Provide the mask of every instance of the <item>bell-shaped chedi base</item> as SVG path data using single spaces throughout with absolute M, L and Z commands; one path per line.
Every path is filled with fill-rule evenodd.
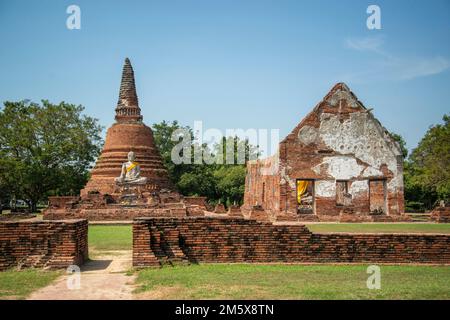
M 129 151 L 134 151 L 136 155 L 136 161 L 139 162 L 142 176 L 147 178 L 146 189 L 156 191 L 163 189 L 174 189 L 169 179 L 167 171 L 164 166 L 158 150 L 154 143 L 153 135 L 151 129 L 142 123 L 117 123 L 108 129 L 105 144 L 102 152 L 94 168 L 91 173 L 91 177 L 85 188 L 81 192 L 82 197 L 89 192 L 98 192 L 104 194 L 113 194 L 116 188 L 115 178 L 120 176 L 122 165 L 126 160 Z

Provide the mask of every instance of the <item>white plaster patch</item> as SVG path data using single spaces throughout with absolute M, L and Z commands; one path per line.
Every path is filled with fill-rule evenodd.
M 289 183 L 287 184 L 293 189 L 297 188 L 296 187 L 296 183 L 295 180 L 290 178 L 286 173 L 286 168 L 282 166 L 280 172 L 281 184 Z
M 319 180 L 315 182 L 315 195 L 321 197 L 332 197 L 336 196 L 336 185 L 334 181 Z
M 403 177 L 404 176 L 400 175 L 395 178 L 391 179 L 387 184 L 387 188 L 389 192 L 395 192 L 399 189 L 397 188 L 403 186 Z
M 348 180 L 353 178 L 359 176 L 364 168 L 364 166 L 358 164 L 355 158 L 350 157 L 346 156 L 335 156 L 331 157 L 325 157 L 322 163 L 314 167 L 313 171 L 319 174 L 322 168 L 327 167 L 327 174 L 331 177 L 338 180 Z
M 362 176 L 367 178 L 368 177 L 378 177 L 383 176 L 383 173 L 379 170 L 375 168 L 372 167 L 368 167 L 363 171 Z
M 350 194 L 355 195 L 359 193 L 367 193 L 369 189 L 369 185 L 367 180 L 363 181 L 353 181 L 351 185 L 349 191 Z
M 298 137 L 300 142 L 306 145 L 312 144 L 317 142 L 317 139 L 319 135 L 318 130 L 317 128 L 311 126 L 305 125 L 299 130 Z
M 368 164 L 371 167 L 377 170 L 384 164 L 396 175 L 398 174 L 397 169 L 397 158 L 399 151 L 395 144 L 390 141 L 386 136 L 385 130 L 374 117 L 366 112 L 357 112 L 350 114 L 350 118 L 345 120 L 341 123 L 337 115 L 324 113 L 320 119 L 319 137 L 327 147 L 343 155 L 352 155 Z M 391 183 L 398 185 L 398 180 Z
M 316 174 L 320 176 L 322 171 L 322 163 L 313 167 L 312 168 L 312 169 Z

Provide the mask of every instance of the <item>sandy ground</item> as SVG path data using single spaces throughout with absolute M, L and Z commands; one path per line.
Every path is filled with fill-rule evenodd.
M 67 285 L 70 275 L 63 275 L 50 285 L 40 289 L 31 294 L 28 298 L 30 300 L 110 300 L 129 300 L 133 299 L 133 291 L 135 288 L 134 284 L 135 276 L 129 276 L 125 274 L 131 267 L 131 250 L 126 251 L 114 251 L 104 255 L 99 255 L 94 258 L 83 265 L 80 275 L 80 288 L 69 289 Z

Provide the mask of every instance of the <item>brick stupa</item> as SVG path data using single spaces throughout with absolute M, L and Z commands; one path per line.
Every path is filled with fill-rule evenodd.
M 120 176 L 122 163 L 127 162 L 127 155 L 129 151 L 134 151 L 141 168 L 141 176 L 147 177 L 147 183 L 146 190 L 158 191 L 162 189 L 171 189 L 173 188 L 169 180 L 167 171 L 163 164 L 161 156 L 155 144 L 152 129 L 144 124 L 139 105 L 135 85 L 134 72 L 129 59 L 126 57 L 123 70 L 118 102 L 115 111 L 116 113 L 115 118 L 116 122 L 108 129 L 104 146 L 102 151 L 91 174 L 91 178 L 85 187 L 81 192 L 81 197 L 89 193 L 114 194 L 117 190 L 114 178 Z
M 79 196 L 59 196 L 49 197 L 49 206 L 43 211 L 44 219 L 49 220 L 74 219 L 87 219 L 91 221 L 128 221 L 138 217 L 171 217 L 204 216 L 207 209 L 206 197 L 184 197 L 176 191 L 169 179 L 168 174 L 154 140 L 152 129 L 144 124 L 137 98 L 133 69 L 127 57 L 124 64 L 118 103 L 116 109 L 115 123 L 108 129 L 104 146 L 94 168 L 91 173 L 91 177 Z M 130 150 L 134 152 L 140 167 L 140 177 L 147 177 L 145 183 L 122 182 L 114 180 L 121 175 L 122 165 L 127 161 L 127 157 Z

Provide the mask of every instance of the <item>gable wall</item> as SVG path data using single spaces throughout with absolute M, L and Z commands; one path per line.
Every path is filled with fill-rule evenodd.
M 297 203 L 295 183 L 296 179 L 315 179 L 315 206 L 317 215 L 338 215 L 349 210 L 353 213 L 362 214 L 369 213 L 369 179 L 385 179 L 387 203 L 386 211 L 392 215 L 403 213 L 403 189 L 402 160 L 399 148 L 386 131 L 370 112 L 366 110 L 346 87 L 335 87 L 325 98 L 280 144 L 280 207 L 283 212 L 296 212 Z M 351 206 L 345 207 L 336 207 L 336 180 L 348 180 L 348 191 L 352 195 Z

